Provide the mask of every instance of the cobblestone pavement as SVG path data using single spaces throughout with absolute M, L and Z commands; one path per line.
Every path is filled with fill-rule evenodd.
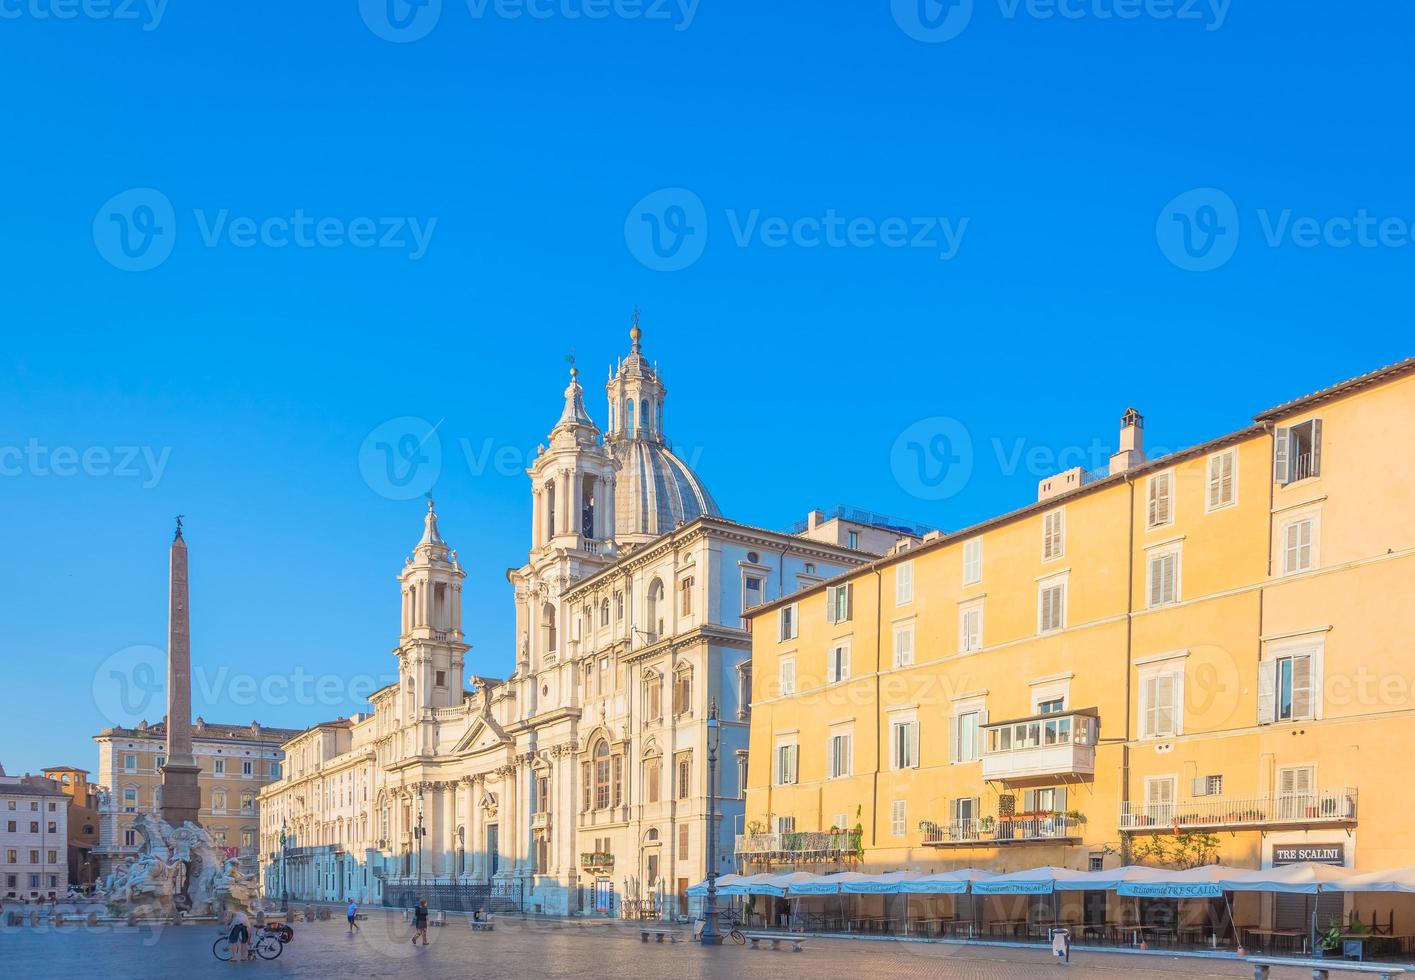
M 430 929 L 428 947 L 410 945 L 410 928 L 399 916 L 373 911 L 359 933 L 350 937 L 342 920 L 296 924 L 297 936 L 278 960 L 237 965 L 216 961 L 211 950 L 219 931 L 213 924 L 154 929 L 114 927 L 0 928 L 0 971 L 5 977 L 122 980 L 136 978 L 261 976 L 272 978 L 503 978 L 520 976 L 628 980 L 701 980 L 790 980 L 827 977 L 876 978 L 956 977 L 983 980 L 1054 977 L 1147 980 L 1177 976 L 1251 978 L 1252 966 L 1227 958 L 1078 952 L 1069 967 L 1054 962 L 1045 949 L 850 940 L 807 939 L 805 952 L 756 950 L 731 944 L 709 950 L 691 942 L 641 944 L 637 930 L 627 925 L 578 921 L 501 919 L 493 933 L 472 933 L 463 919 L 451 918 L 445 927 Z M 1294 980 L 1311 976 L 1301 969 L 1276 969 L 1273 980 Z

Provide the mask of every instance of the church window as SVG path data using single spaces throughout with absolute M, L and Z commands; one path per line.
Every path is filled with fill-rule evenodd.
M 546 505 L 546 538 L 553 538 L 556 533 L 556 490 L 554 480 L 546 483 L 545 491 Z
M 611 763 L 609 745 L 604 741 L 599 741 L 594 753 L 594 809 L 607 809 L 610 805 L 611 779 Z
M 652 671 L 645 675 L 645 721 L 650 722 L 657 722 L 662 720 L 662 676 Z
M 630 399 L 627 404 L 626 428 L 631 437 L 634 433 L 635 427 L 635 403 Z
M 614 593 L 615 613 L 615 617 L 616 621 L 622 621 L 624 617 L 624 592 L 616 590 Z
M 656 803 L 660 801 L 661 783 L 661 774 L 662 764 L 658 758 L 650 758 L 645 763 L 644 773 L 645 789 L 645 803 Z
M 655 579 L 651 585 L 648 594 L 647 617 L 651 629 L 650 642 L 656 640 L 664 635 L 664 622 L 662 616 L 662 603 L 664 591 L 662 580 Z
M 554 605 L 547 603 L 542 607 L 542 625 L 545 633 L 546 641 L 545 652 L 554 653 L 557 649 L 556 612 Z
M 650 404 L 646 398 L 640 401 L 641 413 L 641 425 L 645 433 L 651 433 L 652 429 L 652 419 L 651 415 Z
M 689 798 L 691 790 L 691 752 L 678 753 L 676 765 L 677 773 L 677 799 L 684 800 Z

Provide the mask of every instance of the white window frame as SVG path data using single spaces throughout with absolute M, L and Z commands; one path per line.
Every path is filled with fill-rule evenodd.
M 1068 623 L 1069 576 L 1065 573 L 1037 580 L 1037 633 L 1041 635 L 1066 630 Z M 1049 590 L 1058 586 L 1061 590 L 1059 622 L 1049 627 L 1045 626 L 1045 596 Z
M 914 564 L 912 560 L 899 562 L 895 567 L 895 605 L 905 605 L 912 602 L 914 598 Z
M 1306 509 L 1284 515 L 1279 522 L 1278 547 L 1280 558 L 1280 576 L 1301 574 L 1319 567 L 1320 535 L 1320 511 L 1316 509 Z M 1310 523 L 1309 540 L 1306 547 L 1308 561 L 1305 566 L 1295 567 L 1289 564 L 1289 548 L 1288 538 L 1292 529 Z
M 983 744 L 983 730 L 987 723 L 987 712 L 985 706 L 978 701 L 956 703 L 949 721 L 949 759 L 952 764 L 974 763 L 981 759 Z M 964 753 L 964 722 L 971 718 L 968 724 L 971 729 L 971 753 Z
M 853 583 L 846 583 L 827 587 L 826 592 L 827 607 L 826 611 L 828 623 L 834 624 L 851 621 L 853 614 Z
M 1321 475 L 1322 424 L 1321 418 L 1308 418 L 1296 423 L 1278 427 L 1274 431 L 1273 478 L 1278 485 L 1285 486 L 1307 479 L 1316 478 Z M 1291 456 L 1291 430 L 1310 426 L 1312 447 L 1312 459 L 1308 474 L 1297 477 L 1295 463 Z
M 1066 524 L 1064 506 L 1043 513 L 1042 528 L 1042 540 L 1041 561 L 1046 562 L 1059 559 L 1065 556 L 1065 536 Z
M 899 668 L 911 666 L 915 663 L 915 641 L 916 635 L 914 619 L 894 623 L 892 633 L 892 663 L 895 668 Z
M 1178 796 L 1178 777 L 1172 774 L 1146 777 L 1144 781 L 1144 813 L 1152 819 L 1154 824 L 1162 826 L 1168 824 L 1173 820 Z M 1154 788 L 1161 785 L 1168 785 L 1168 798 L 1164 800 L 1157 800 Z
M 796 694 L 796 660 L 794 655 L 778 658 L 778 696 L 790 696 Z
M 1178 737 L 1183 734 L 1184 673 L 1183 662 L 1168 661 L 1161 665 L 1139 673 L 1139 706 L 1140 738 L 1145 739 L 1161 739 Z M 1170 692 L 1169 723 L 1167 727 L 1160 724 L 1160 709 L 1155 700 L 1163 684 L 1167 684 Z
M 827 651 L 827 668 L 826 672 L 827 684 L 835 684 L 847 682 L 851 677 L 851 642 L 849 638 L 843 638 L 833 642 Z M 842 654 L 837 661 L 837 652 Z
M 827 740 L 827 779 L 849 778 L 853 773 L 853 727 L 844 727 L 830 731 Z M 838 748 L 843 748 L 843 752 L 838 752 Z M 840 767 L 843 760 L 843 769 Z M 837 743 L 838 739 L 843 741 Z
M 784 642 L 799 638 L 799 623 L 798 608 L 796 603 L 791 603 L 782 607 L 778 611 L 778 642 Z
M 795 785 L 799 783 L 799 743 L 793 739 L 782 739 L 777 741 L 773 753 L 773 785 Z
M 1152 530 L 1173 525 L 1175 518 L 1175 470 L 1169 469 L 1149 477 L 1146 484 L 1146 530 Z
M 1239 464 L 1237 448 L 1231 448 L 1211 455 L 1206 460 L 1205 513 L 1211 513 L 1235 506 L 1238 502 L 1238 468 Z M 1224 476 L 1221 472 L 1216 473 L 1216 469 L 1221 466 L 1224 460 L 1228 461 L 1229 472 L 1228 477 L 1229 496 L 1226 500 L 1221 497 Z M 1216 501 L 1216 489 L 1220 494 Z
M 1259 665 L 1258 694 L 1258 721 L 1259 725 L 1282 724 L 1320 720 L 1323 716 L 1324 664 L 1324 638 L 1309 636 L 1282 643 L 1269 645 L 1264 651 L 1263 658 Z M 1293 708 L 1290 717 L 1280 718 L 1279 696 L 1283 661 L 1292 661 Z M 1298 690 L 1296 660 L 1300 658 L 1306 658 L 1307 686 L 1307 711 L 1298 712 L 1296 700 Z
M 1175 542 L 1147 549 L 1145 591 L 1146 608 L 1154 609 L 1179 603 L 1182 599 L 1182 542 Z M 1160 596 L 1157 601 L 1155 594 L 1155 563 L 1173 558 L 1172 595 L 1167 598 Z
M 889 743 L 889 768 L 894 771 L 920 768 L 921 733 L 916 710 L 892 712 L 889 717 L 890 738 Z
M 959 604 L 959 623 L 958 650 L 960 654 L 972 653 L 982 649 L 984 632 L 984 600 L 980 598 Z M 969 616 L 976 616 L 976 629 L 969 632 Z
M 982 578 L 982 562 L 983 538 L 979 536 L 966 540 L 963 545 L 962 572 L 962 585 L 970 585 L 979 583 Z

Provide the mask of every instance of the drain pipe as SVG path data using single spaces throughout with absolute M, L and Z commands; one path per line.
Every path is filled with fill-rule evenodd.
M 1121 791 L 1122 812 L 1128 812 L 1130 803 L 1132 722 L 1133 678 L 1133 652 L 1132 647 L 1134 604 L 1133 594 L 1135 566 L 1135 482 L 1128 472 L 1125 478 L 1129 493 L 1127 543 L 1127 554 L 1125 651 L 1126 667 L 1125 698 L 1125 737 L 1122 743 L 1122 768 Z M 1126 866 L 1132 864 L 1131 845 L 1131 834 L 1121 833 L 1121 863 Z

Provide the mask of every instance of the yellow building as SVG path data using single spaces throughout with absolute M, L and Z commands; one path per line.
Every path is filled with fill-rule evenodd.
M 1036 503 L 956 533 L 937 534 L 821 584 L 753 610 L 753 688 L 746 825 L 736 850 L 745 870 L 949 870 L 970 865 L 1004 872 L 1052 864 L 1079 869 L 1198 860 L 1255 868 L 1312 858 L 1368 870 L 1415 864 L 1415 841 L 1404 824 L 1415 793 L 1399 759 L 1415 740 L 1415 470 L 1410 451 L 1415 420 L 1414 358 L 1265 411 L 1247 428 L 1151 461 L 1143 455 L 1143 418 L 1129 410 L 1107 474 L 1089 478 L 1079 468 L 1042 481 Z M 1280 921 L 1303 913 L 1286 901 L 1245 911 Z

